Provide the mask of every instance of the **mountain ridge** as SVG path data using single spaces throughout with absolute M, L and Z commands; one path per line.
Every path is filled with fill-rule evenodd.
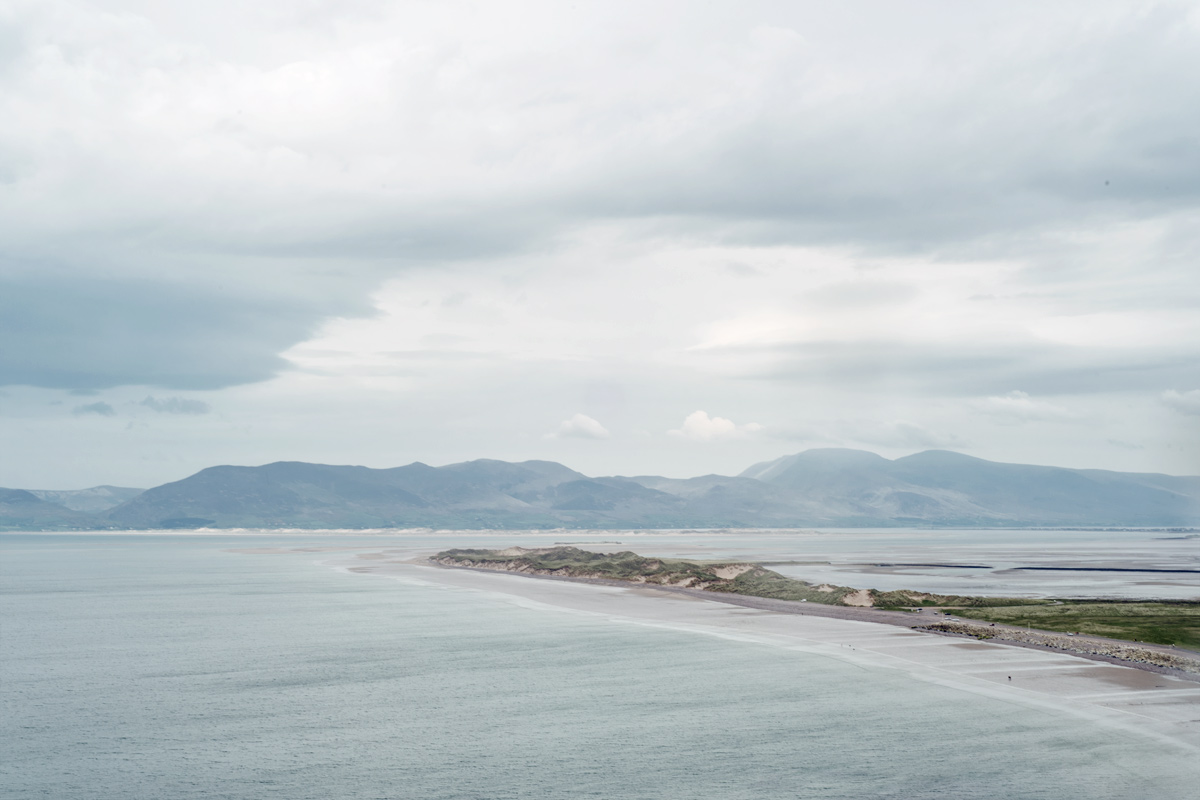
M 814 449 L 755 464 L 735 476 L 708 475 L 682 479 L 653 476 L 590 477 L 551 460 L 515 462 L 482 459 L 435 467 L 419 462 L 388 468 L 281 461 L 254 467 L 227 465 L 208 467 L 186 478 L 134 494 L 113 507 L 88 513 L 48 501 L 55 493 L 0 489 L 0 528 L 87 528 L 144 529 L 193 527 L 238 528 L 665 528 L 814 527 L 1183 527 L 1200 525 L 1200 477 L 1090 470 L 994 462 L 955 452 L 931 450 L 891 460 L 861 449 Z M 60 495 L 84 495 L 114 486 Z

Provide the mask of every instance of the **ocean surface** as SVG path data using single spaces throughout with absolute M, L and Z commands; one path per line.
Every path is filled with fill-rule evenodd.
M 576 534 L 296 535 L 0 534 L 0 799 L 310 798 L 610 798 L 955 798 L 1196 798 L 1200 775 L 1192 752 L 1077 717 L 915 679 L 906 673 L 755 642 L 564 611 L 491 593 L 346 572 L 329 566 L 335 555 L 320 548 L 357 545 L 423 553 L 449 546 L 502 546 L 586 539 Z M 783 535 L 603 534 L 588 538 L 643 552 L 801 558 L 820 551 L 860 564 L 857 554 L 924 553 L 920 534 L 883 538 L 816 542 Z M 231 552 L 239 548 L 312 548 L 301 554 Z

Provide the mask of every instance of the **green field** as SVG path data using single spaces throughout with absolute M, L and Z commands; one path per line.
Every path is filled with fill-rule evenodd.
M 1200 651 L 1200 602 L 1141 602 L 1071 601 L 1052 605 L 968 608 L 956 609 L 955 614 L 960 617 L 1051 631 L 1098 635 L 1117 639 L 1178 646 Z

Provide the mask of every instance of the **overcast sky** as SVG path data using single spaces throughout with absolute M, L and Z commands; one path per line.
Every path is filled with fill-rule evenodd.
M 557 460 L 589 474 L 735 474 L 753 463 L 814 447 L 856 447 L 892 457 L 939 447 L 994 460 L 1200 475 L 1200 6 L 1194 3 L 1018 2 L 493 2 L 332 0 L 225 2 L 0 0 L 0 486 L 45 489 L 158 485 L 215 464 L 295 460 L 387 466 L 485 458 Z

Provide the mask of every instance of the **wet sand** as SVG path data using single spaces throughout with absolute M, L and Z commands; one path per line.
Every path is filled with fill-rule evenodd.
M 864 666 L 900 669 L 919 679 L 1132 731 L 1200 756 L 1200 684 L 1186 678 L 1051 650 L 982 641 L 912 629 L 916 614 L 804 604 L 679 589 L 657 588 L 606 581 L 579 581 L 492 571 L 442 567 L 385 553 L 360 551 L 357 557 L 337 556 L 321 563 L 349 572 L 491 593 L 500 601 L 596 616 L 627 623 L 682 630 L 798 650 Z

